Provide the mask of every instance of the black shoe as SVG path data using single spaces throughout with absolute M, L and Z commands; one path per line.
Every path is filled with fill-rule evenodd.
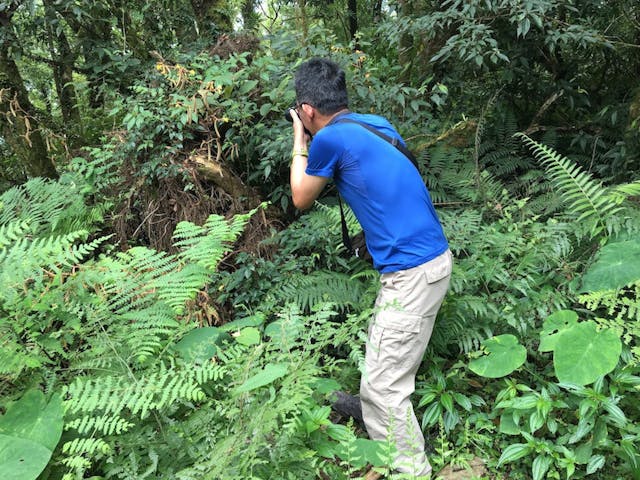
M 364 427 L 361 402 L 358 396 L 351 395 L 341 391 L 336 391 L 334 394 L 335 398 L 332 404 L 332 409 L 341 415 L 353 418 L 360 426 Z

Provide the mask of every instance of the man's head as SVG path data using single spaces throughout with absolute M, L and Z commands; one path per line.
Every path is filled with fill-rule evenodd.
M 314 58 L 302 64 L 297 71 L 295 77 L 295 89 L 298 104 L 307 104 L 312 106 L 324 115 L 330 115 L 348 107 L 348 99 L 346 85 L 345 73 L 338 64 L 330 60 L 321 58 Z

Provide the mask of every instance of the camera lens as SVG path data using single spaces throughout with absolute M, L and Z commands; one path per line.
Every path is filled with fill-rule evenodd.
M 293 122 L 292 115 L 291 117 L 290 109 L 287 109 L 285 112 L 285 119 L 289 122 Z

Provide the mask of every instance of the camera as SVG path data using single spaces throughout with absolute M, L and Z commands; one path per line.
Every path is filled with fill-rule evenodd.
M 284 116 L 287 121 L 291 123 L 293 122 L 293 120 L 290 112 L 291 108 L 295 108 L 293 107 L 291 107 L 286 109 L 285 114 Z
M 290 110 L 293 109 L 295 110 L 296 106 L 294 105 L 286 109 L 284 116 L 287 121 L 291 123 L 293 122 L 292 116 L 291 115 Z M 305 127 L 304 130 L 306 134 L 310 137 L 312 137 L 312 135 L 310 131 Z

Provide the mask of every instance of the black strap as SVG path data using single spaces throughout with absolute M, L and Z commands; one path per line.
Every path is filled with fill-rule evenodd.
M 352 254 L 353 248 L 349 234 L 348 228 L 345 217 L 343 205 L 340 194 L 338 192 L 338 197 L 339 205 L 341 216 L 342 239 L 345 249 Z
M 419 172 L 419 169 L 416 158 L 411 151 L 402 144 L 397 138 L 389 136 L 381 132 L 367 124 L 348 118 L 341 117 L 332 122 L 332 124 L 339 123 L 351 123 L 358 124 L 391 144 L 409 159 Z M 342 238 L 343 244 L 348 252 L 352 252 L 353 250 L 352 244 L 350 239 L 342 202 L 340 194 L 338 192 L 338 198 L 341 216 Z

